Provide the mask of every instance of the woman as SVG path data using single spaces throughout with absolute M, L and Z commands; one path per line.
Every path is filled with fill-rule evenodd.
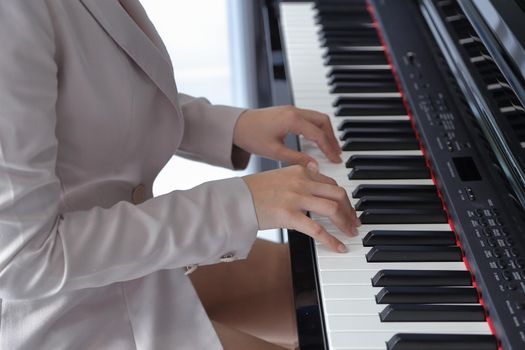
M 219 349 L 222 345 L 187 275 L 200 266 L 246 258 L 256 238 L 257 229 L 287 227 L 300 230 L 341 253 L 345 246 L 302 212 L 310 210 L 329 217 L 345 233 L 354 234 L 357 220 L 344 191 L 334 181 L 316 172 L 308 156 L 285 148 L 281 138 L 290 131 L 314 140 L 331 160 L 340 162 L 339 149 L 326 115 L 289 107 L 248 111 L 222 106 L 212 106 L 205 100 L 178 94 L 166 50 L 137 0 L 15 0 L 0 2 L 0 156 L 0 349 Z M 188 191 L 177 191 L 152 199 L 152 181 L 173 153 L 218 165 L 239 168 L 245 167 L 250 152 L 300 165 L 261 174 L 206 183 Z M 215 326 L 226 348 L 234 335 L 222 326 Z

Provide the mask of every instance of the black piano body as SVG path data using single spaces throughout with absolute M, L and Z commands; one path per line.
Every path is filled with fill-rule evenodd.
M 334 71 L 339 67 L 373 63 L 389 65 L 417 140 L 417 146 L 424 150 L 425 160 L 446 210 L 446 221 L 450 223 L 484 311 L 484 317 L 494 333 L 494 340 L 464 347 L 449 336 L 449 342 L 436 338 L 432 346 L 451 344 L 462 349 L 525 349 L 525 45 L 525 3 L 520 0 L 463 0 L 322 0 L 311 3 L 316 23 L 322 28 L 318 34 L 323 51 L 323 62 Z M 257 74 L 259 107 L 294 102 L 294 93 L 290 78 L 290 58 L 283 33 L 283 5 L 294 1 L 257 0 L 254 7 L 258 36 L 256 40 L 261 68 Z M 291 255 L 297 320 L 301 349 L 329 349 L 331 342 L 324 309 L 315 243 L 304 235 L 291 231 L 288 235 Z M 374 74 L 356 75 L 352 72 L 341 70 L 329 79 L 332 93 L 351 94 L 362 88 L 373 92 L 377 85 L 364 81 L 367 76 L 376 79 Z M 370 106 L 340 95 L 334 102 L 333 114 L 343 122 L 347 117 L 366 114 Z M 382 45 L 386 56 L 351 52 L 347 48 L 370 46 L 370 23 L 374 25 L 373 45 Z M 384 348 L 390 350 L 416 348 L 419 339 L 401 338 L 386 339 Z M 369 132 L 370 128 L 358 128 L 348 132 L 347 150 L 375 148 L 354 138 L 354 132 Z M 391 304 L 389 311 L 403 310 L 404 305 Z M 375 219 L 373 208 L 369 209 L 371 224 Z M 423 350 L 430 344 L 423 341 L 419 348 Z M 378 244 L 378 251 L 391 251 Z M 365 23 L 367 28 L 358 28 L 360 23 Z M 348 35 L 357 35 L 355 40 Z

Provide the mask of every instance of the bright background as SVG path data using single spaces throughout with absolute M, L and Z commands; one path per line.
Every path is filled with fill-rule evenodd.
M 176 80 L 179 91 L 195 96 L 204 96 L 213 103 L 248 107 L 244 89 L 246 77 L 242 63 L 242 39 L 238 25 L 238 0 L 197 0 L 187 1 L 141 0 L 141 2 L 164 42 L 172 60 Z M 153 187 L 154 195 L 160 195 L 176 189 L 189 189 L 207 181 L 243 175 L 256 171 L 258 162 L 253 156 L 247 171 L 233 171 L 188 160 L 174 156 L 157 177 Z M 280 236 L 276 229 L 262 232 L 258 236 L 278 241 Z

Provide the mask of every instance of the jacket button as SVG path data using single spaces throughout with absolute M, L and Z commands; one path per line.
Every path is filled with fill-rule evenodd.
M 220 259 L 221 262 L 231 262 L 236 260 L 237 259 L 234 254 L 234 253 L 229 252 L 231 253 L 227 253 L 221 256 Z
M 195 271 L 198 267 L 198 265 L 196 264 L 193 264 L 185 266 L 185 273 L 183 274 L 188 275 Z
M 133 189 L 132 194 L 132 203 L 135 204 L 139 204 L 145 201 L 146 195 L 146 188 L 144 184 L 139 184 Z

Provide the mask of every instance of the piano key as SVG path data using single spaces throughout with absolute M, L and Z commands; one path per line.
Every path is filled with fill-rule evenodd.
M 381 311 L 385 308 L 385 305 L 377 304 L 373 298 L 369 299 L 326 299 L 325 308 L 324 312 L 328 315 L 367 316 L 378 316 Z
M 369 155 L 357 154 L 350 157 L 344 165 L 348 168 L 353 167 L 357 165 L 411 165 L 426 168 L 425 160 L 423 156 L 390 156 L 382 154 L 380 155 Z
M 485 321 L 485 313 L 483 309 L 480 305 L 420 305 L 398 304 L 392 304 L 385 307 L 385 308 L 380 314 L 381 322 L 468 322 Z
M 400 224 L 404 223 L 407 224 L 430 223 L 447 223 L 447 216 L 442 210 L 428 209 L 366 209 L 361 214 L 359 218 L 362 223 L 367 224 Z
M 465 271 L 451 270 L 380 270 L 371 280 L 373 286 L 379 287 L 394 286 L 468 286 L 472 285 L 472 277 L 465 267 Z
M 410 262 L 457 261 L 462 261 L 462 254 L 460 248 L 456 246 L 445 247 L 441 246 L 374 246 L 366 255 L 367 262 Z
M 396 106 L 392 104 L 386 104 L 376 103 L 370 102 L 372 103 L 360 104 L 341 104 L 336 107 L 334 112 L 335 116 L 341 117 L 356 116 L 365 116 L 369 117 L 376 116 L 395 116 L 406 115 L 406 109 L 402 106 Z
M 358 22 L 362 23 L 369 22 L 370 18 L 369 14 L 365 11 L 356 12 L 352 11 L 348 12 L 349 11 L 340 11 L 342 12 L 337 14 L 331 13 L 323 13 L 321 16 L 319 12 L 314 18 L 315 23 L 319 24 L 324 26 L 328 21 L 334 25 L 338 23 L 344 24 L 348 21 Z M 341 14 L 344 13 L 345 17 L 341 19 Z
M 376 64 L 380 65 L 388 63 L 383 53 L 381 55 L 374 53 L 369 53 L 367 54 L 363 54 L 355 55 L 357 54 L 345 55 L 333 55 L 327 56 L 323 63 L 326 65 L 332 66 L 335 65 L 347 65 L 370 64 Z
M 337 129 L 340 131 L 350 128 L 371 128 L 369 129 L 381 128 L 397 130 L 413 130 L 409 120 L 373 120 L 357 120 L 345 119 L 338 125 Z
M 353 81 L 364 82 L 374 81 L 394 83 L 395 85 L 395 80 L 390 72 L 386 71 L 349 71 L 341 70 L 331 69 L 327 75 L 327 83 L 331 85 L 338 82 L 349 82 Z M 378 46 L 368 46 L 370 48 L 374 48 Z M 398 92 L 397 88 L 394 92 Z
M 353 37 L 346 37 L 343 35 L 339 36 L 324 36 L 320 37 L 320 42 L 323 46 L 344 45 L 369 45 L 367 46 L 381 45 L 381 42 L 376 38 L 370 35 L 357 36 Z
M 381 322 L 380 318 L 376 315 L 372 316 L 342 315 L 330 315 L 327 319 L 328 326 L 332 332 L 342 332 L 352 330 L 352 332 L 371 332 L 369 333 L 394 331 L 395 332 L 406 332 L 408 328 L 412 332 L 423 332 L 434 333 L 438 330 L 445 333 L 458 333 L 491 334 L 489 327 L 487 323 L 478 321 L 466 322 L 457 321 L 453 322 Z M 383 347 L 386 340 L 387 339 L 383 339 Z
M 414 132 L 410 129 L 404 129 L 382 128 L 348 128 L 343 131 L 342 135 L 339 136 L 339 140 L 344 141 L 350 138 L 355 137 L 360 138 L 383 137 L 393 137 L 397 136 L 410 137 L 414 137 Z
M 366 81 L 352 81 L 348 82 L 334 81 L 331 85 L 330 93 L 343 93 L 366 92 L 396 92 L 397 88 L 395 82 Z M 379 64 L 381 62 L 375 62 Z
M 461 347 L 451 347 L 441 346 L 438 340 L 435 344 L 440 345 L 437 347 L 433 347 L 432 343 L 427 346 L 428 342 L 422 342 L 426 345 L 421 347 L 415 343 L 415 347 L 387 348 L 388 344 L 384 344 L 398 334 L 406 334 L 407 330 L 399 331 L 406 333 L 401 333 L 393 331 L 388 332 L 380 330 L 378 331 L 365 331 L 355 332 L 349 330 L 330 333 L 331 340 L 331 344 L 335 349 L 354 350 L 444 350 L 448 349 L 461 350 L 497 350 L 497 347 L 487 347 L 481 342 L 484 340 L 473 341 L 472 346 L 466 341 L 463 343 L 455 343 L 451 342 L 450 344 L 461 344 Z M 454 330 L 450 330 L 445 333 L 439 328 L 419 333 L 414 332 L 409 334 L 426 336 L 427 335 L 435 335 L 435 332 L 439 332 L 444 336 L 452 336 L 456 335 L 465 336 L 485 337 L 496 340 L 490 333 L 482 334 L 478 332 L 471 333 Z M 479 344 L 483 346 L 475 347 Z
M 467 270 L 465 265 L 458 264 L 454 267 L 461 269 L 457 270 L 443 270 L 435 269 L 417 270 L 418 266 L 415 265 L 407 270 L 380 270 L 374 269 L 362 270 L 349 267 L 345 270 L 324 270 L 320 276 L 320 280 L 323 285 L 371 285 L 374 287 L 397 286 L 436 286 L 441 287 L 452 286 L 471 286 L 471 279 L 470 274 Z M 399 276 L 377 277 L 383 275 L 382 271 L 395 271 L 399 273 Z M 416 276 L 423 276 L 421 280 L 411 277 L 412 273 Z M 448 277 L 433 274 L 449 273 Z M 427 262 L 427 268 L 432 264 Z M 424 273 L 430 273 L 428 278 Z M 408 275 L 407 277 L 403 278 L 404 275 Z
M 373 271 L 372 274 L 376 273 L 381 270 L 389 269 L 394 270 L 410 270 L 419 269 L 424 270 L 428 269 L 443 270 L 465 270 L 465 264 L 461 261 L 452 261 L 444 262 L 440 261 L 434 262 L 418 262 L 418 264 L 414 264 L 413 262 L 402 261 L 396 262 L 379 262 L 369 263 L 364 256 L 347 257 L 339 253 L 342 257 L 332 256 L 323 256 L 326 250 L 322 250 L 320 246 L 317 246 L 316 249 L 318 253 L 318 266 L 321 271 L 329 270 L 333 271 L 338 270 L 344 271 L 348 270 L 351 265 L 353 270 L 366 270 Z
M 322 23 L 322 33 L 328 34 L 342 32 L 351 33 L 360 33 L 366 31 L 375 31 L 374 25 L 371 21 L 363 22 L 352 22 L 348 21 L 340 22 L 330 22 Z
M 387 350 L 412 350 L 416 349 L 435 350 L 450 349 L 473 350 L 498 350 L 498 344 L 496 338 L 492 335 L 451 334 L 411 333 L 397 333 L 387 343 Z
M 402 209 L 435 209 L 439 210 L 442 208 L 442 204 L 437 197 L 421 197 L 399 196 L 383 197 L 385 196 L 365 196 L 358 200 L 353 207 L 358 211 L 363 211 L 369 209 L 387 209 L 391 208 Z
M 339 308 L 333 309 L 327 309 L 327 314 L 364 315 L 375 315 L 384 310 L 386 304 L 397 304 L 397 303 L 380 303 L 382 297 L 392 299 L 396 298 L 401 301 L 398 304 L 447 304 L 459 306 L 460 305 L 478 305 L 477 298 L 477 291 L 472 287 L 451 288 L 449 287 L 391 287 L 379 288 L 368 285 L 323 285 L 321 289 L 324 298 L 327 302 L 338 301 Z M 441 299 L 437 292 L 439 289 L 443 289 L 443 294 L 447 294 L 446 290 L 459 289 L 464 290 L 464 292 L 458 291 L 456 296 L 443 296 Z M 396 294 L 392 293 L 388 296 L 381 295 L 386 289 L 403 289 L 404 293 L 400 291 Z M 416 292 L 421 291 L 421 296 L 414 295 L 412 303 L 407 296 L 411 290 Z M 425 291 L 425 289 L 437 290 L 436 292 Z M 431 299 L 436 301 L 423 302 L 424 297 L 427 301 Z M 358 307 L 355 305 L 359 302 L 363 304 Z M 455 299 L 464 301 L 445 301 Z M 454 294 L 451 290 L 448 294 Z
M 453 231 L 424 231 L 414 230 L 410 231 L 406 230 L 405 231 L 387 230 L 371 230 L 363 240 L 363 246 L 368 247 L 379 245 L 456 245 L 456 239 Z
M 341 148 L 345 151 L 372 150 L 415 150 L 419 149 L 419 144 L 416 138 L 412 136 L 406 137 L 399 136 L 395 137 L 349 137 Z
M 341 66 L 333 66 L 329 67 L 323 67 L 323 70 L 326 71 L 324 75 L 325 78 L 333 78 L 339 76 L 345 76 L 356 77 L 356 78 L 360 76 L 365 77 L 368 75 L 372 75 L 376 76 L 376 80 L 379 79 L 387 81 L 394 78 L 389 68 L 386 67 L 379 69 L 376 68 L 368 69 L 362 66 L 356 68 Z M 323 80 L 324 84 L 328 82 L 327 80 Z M 400 92 L 396 91 L 398 93 Z
M 345 55 L 353 55 L 351 54 L 360 55 L 365 55 L 369 54 L 380 55 L 385 56 L 383 48 L 380 46 L 327 46 L 324 50 L 322 57 L 325 58 L 330 56 Z
M 363 184 L 358 186 L 352 193 L 352 197 L 356 198 L 360 198 L 364 196 L 377 195 L 385 196 L 408 195 L 420 196 L 424 197 L 431 196 L 437 196 L 437 191 L 434 185 L 367 185 Z
M 430 174 L 427 168 L 423 166 L 405 165 L 355 165 L 347 177 L 351 180 L 356 179 L 430 179 Z
M 400 224 L 394 224 L 384 225 L 380 224 L 376 225 L 371 225 L 365 224 L 357 228 L 358 232 L 357 236 L 349 236 L 343 233 L 337 228 L 333 224 L 329 218 L 316 216 L 315 213 L 310 213 L 311 218 L 324 226 L 329 233 L 335 236 L 344 243 L 350 245 L 358 245 L 362 247 L 362 249 L 369 249 L 369 247 L 363 247 L 363 243 L 362 241 L 370 231 L 375 230 L 413 230 L 422 231 L 426 230 L 443 231 L 450 230 L 450 226 L 447 224 L 418 224 L 414 225 Z M 314 243 L 318 245 L 318 242 Z
M 390 107 L 395 108 L 404 107 L 402 97 L 386 98 L 356 98 L 341 96 L 336 98 L 332 105 L 333 107 L 337 107 L 343 105 L 347 105 L 351 106 L 353 105 L 358 106 L 365 105 L 363 106 L 384 105 L 386 109 Z
M 460 288 L 438 287 L 384 287 L 376 296 L 376 304 L 423 304 L 454 303 L 458 304 L 463 303 L 478 303 L 479 301 L 477 291 L 473 288 Z

